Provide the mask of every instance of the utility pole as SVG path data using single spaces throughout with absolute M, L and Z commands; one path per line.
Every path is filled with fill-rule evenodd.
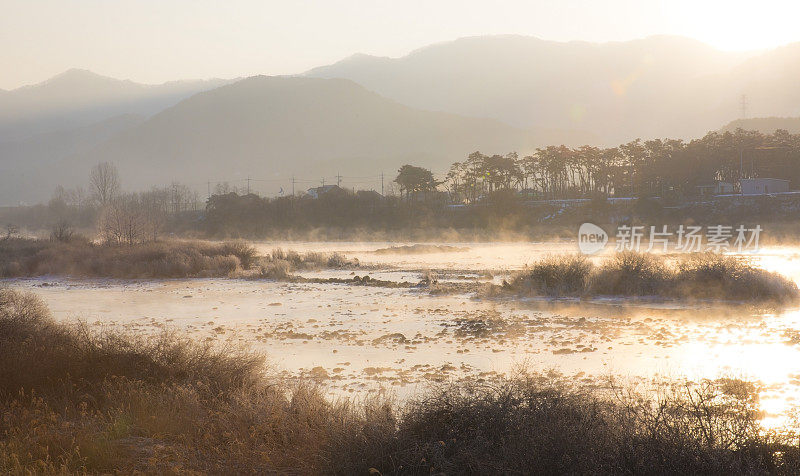
M 247 193 L 249 196 L 250 192 L 250 177 L 248 174 L 247 181 Z
M 323 188 L 325 185 L 325 178 L 323 177 L 321 181 Z
M 381 194 L 383 197 L 384 193 L 384 174 L 385 173 L 381 172 Z
M 208 199 L 210 199 L 211 193 L 210 185 L 210 181 L 208 181 L 207 184 L 207 191 Z
M 743 147 L 740 147 L 740 179 L 739 183 L 740 189 L 740 194 L 743 195 L 742 183 L 743 175 Z
M 173 209 L 173 213 L 177 213 L 179 210 L 178 198 L 177 193 L 177 183 L 173 182 L 172 185 L 172 195 Z
M 295 184 L 296 182 L 295 177 L 296 176 L 292 175 L 292 196 L 295 196 Z
M 337 171 L 337 186 L 340 186 L 341 184 L 341 176 Z

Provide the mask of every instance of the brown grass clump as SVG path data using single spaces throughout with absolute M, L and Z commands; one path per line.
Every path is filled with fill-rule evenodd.
M 258 256 L 256 249 L 242 240 L 220 243 L 178 240 L 125 245 L 97 244 L 83 240 L 74 240 L 67 242 L 14 238 L 0 241 L 0 277 L 26 277 L 50 275 L 97 278 L 141 279 L 154 278 L 225 277 L 257 274 L 272 279 L 289 279 L 293 271 L 301 269 L 344 268 L 357 268 L 359 264 L 357 259 L 349 259 L 339 253 L 308 252 L 304 254 L 278 249 L 263 257 Z
M 5 277 L 56 275 L 129 279 L 144 278 L 225 277 L 250 267 L 256 261 L 256 250 L 242 241 L 221 244 L 189 241 L 169 241 L 131 245 L 102 245 L 84 241 L 63 242 L 23 239 L 0 241 L 0 276 Z
M 670 282 L 673 276 L 671 270 L 665 264 L 663 258 L 652 254 L 629 251 L 623 251 L 616 254 L 601 265 L 591 278 L 588 289 L 589 294 L 638 296 L 657 295 L 665 295 L 669 290 Z
M 526 294 L 541 294 L 553 296 L 575 295 L 584 292 L 588 279 L 593 267 L 591 262 L 581 255 L 548 255 L 514 276 L 507 285 Z
M 290 278 L 293 269 L 290 261 L 282 260 L 276 260 L 274 261 L 267 261 L 260 265 L 260 276 L 264 278 L 279 280 L 284 280 Z
M 689 255 L 678 262 L 675 282 L 678 294 L 706 298 L 715 298 L 737 300 L 765 300 L 782 302 L 794 300 L 798 292 L 797 285 L 782 275 L 752 266 L 747 260 L 740 257 L 723 255 L 715 253 L 700 253 Z
M 271 262 L 286 261 L 295 269 L 309 269 L 332 268 L 358 267 L 359 263 L 357 259 L 349 259 L 337 252 L 328 253 L 316 252 L 312 251 L 301 254 L 293 250 L 284 250 L 280 248 L 276 248 L 261 261 L 264 262 Z
M 40 396 L 53 392 L 70 391 L 70 386 L 91 387 L 103 381 L 109 376 L 122 377 L 162 384 L 179 384 L 204 380 L 211 392 L 225 392 L 257 377 L 262 360 L 253 354 L 232 352 L 229 356 L 226 349 L 215 349 L 207 344 L 197 344 L 185 337 L 173 332 L 166 332 L 156 335 L 139 335 L 110 332 L 92 332 L 83 324 L 68 326 L 54 322 L 50 317 L 44 305 L 33 295 L 0 290 L 0 361 L 4 362 L 0 369 L 0 398 L 13 396 L 21 387 Z
M 695 299 L 709 299 L 785 303 L 797 301 L 800 295 L 796 284 L 783 276 L 756 267 L 743 258 L 715 253 L 693 253 L 678 259 L 673 264 L 661 255 L 626 251 L 615 254 L 597 267 L 581 255 L 553 255 L 545 257 L 514 276 L 502 286 L 503 290 L 525 295 L 568 296 L 650 296 L 688 300 Z M 488 294 L 498 289 L 493 287 Z
M 328 441 L 329 426 L 336 418 L 337 408 L 323 399 L 314 388 L 299 386 L 292 388 L 264 376 L 263 357 L 243 350 L 216 348 L 170 332 L 151 336 L 114 332 L 93 332 L 83 325 L 67 325 L 53 322 L 41 302 L 32 295 L 0 290 L 0 416 L 0 474 L 144 472 L 154 474 L 163 473 L 320 472 L 323 460 L 321 446 Z
M 360 265 L 357 259 L 349 259 L 337 252 L 329 253 L 314 252 L 312 251 L 301 254 L 293 250 L 284 250 L 280 248 L 276 248 L 269 254 L 261 258 L 259 265 L 261 277 L 279 280 L 288 279 L 292 277 L 292 273 L 297 270 L 319 269 L 328 268 L 336 269 L 347 268 L 356 268 Z

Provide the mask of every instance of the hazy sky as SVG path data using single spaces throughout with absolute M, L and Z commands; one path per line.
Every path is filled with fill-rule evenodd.
M 674 34 L 692 37 L 726 50 L 762 49 L 800 40 L 800 1 L 579 0 L 509 1 L 466 0 L 331 0 L 325 1 L 185 0 L 0 0 L 0 88 L 8 89 L 40 81 L 72 67 L 83 68 L 114 77 L 149 83 L 185 78 L 234 77 L 256 74 L 285 74 L 301 72 L 315 66 L 330 63 L 357 52 L 386 56 L 401 56 L 418 47 L 463 36 L 509 33 L 531 35 L 545 39 L 604 41 L 639 38 L 655 34 Z

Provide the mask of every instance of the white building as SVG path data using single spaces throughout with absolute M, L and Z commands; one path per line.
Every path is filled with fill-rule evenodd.
M 789 192 L 789 181 L 787 180 L 774 178 L 754 178 L 750 179 L 740 179 L 741 194 L 746 195 L 759 195 L 776 193 Z

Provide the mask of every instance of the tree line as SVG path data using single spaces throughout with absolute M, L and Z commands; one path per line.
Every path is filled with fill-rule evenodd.
M 533 198 L 550 199 L 589 198 L 597 196 L 614 197 L 688 197 L 694 194 L 697 186 L 715 181 L 737 183 L 740 178 L 767 177 L 788 179 L 797 185 L 800 175 L 800 134 L 791 134 L 784 130 L 769 134 L 739 129 L 733 132 L 710 132 L 703 137 L 688 142 L 678 139 L 635 140 L 612 148 L 552 146 L 537 149 L 533 154 L 520 157 L 516 152 L 500 155 L 486 155 L 477 150 L 463 161 L 452 164 L 443 182 L 437 182 L 416 167 L 408 166 L 401 168 L 396 180 L 409 195 L 422 190 L 435 190 L 441 183 L 454 202 L 475 203 L 499 190 L 515 190 Z
M 510 215 L 528 223 L 554 212 L 547 205 L 536 209 L 520 206 L 524 201 L 615 197 L 662 198 L 661 202 L 691 198 L 699 186 L 716 180 L 736 183 L 740 177 L 768 177 L 788 179 L 796 186 L 800 181 L 800 135 L 779 130 L 772 134 L 740 130 L 729 132 L 712 132 L 692 141 L 673 139 L 636 140 L 613 148 L 548 146 L 524 156 L 514 153 L 488 155 L 478 151 L 453 164 L 441 180 L 425 167 L 410 165 L 401 166 L 395 179 L 401 195 L 384 197 L 373 191 L 352 192 L 337 188 L 316 199 L 308 196 L 267 198 L 219 184 L 204 205 L 195 191 L 179 183 L 135 193 L 123 191 L 116 167 L 104 162 L 91 169 L 87 188 L 57 189 L 47 206 L 29 207 L 22 211 L 7 210 L 3 223 L 8 236 L 32 220 L 48 221 L 57 240 L 71 236 L 70 225 L 94 229 L 105 242 L 132 244 L 157 239 L 166 230 L 178 233 L 187 229 L 215 235 L 257 236 L 288 229 L 309 230 L 316 227 L 385 229 L 432 226 L 484 228 L 509 224 Z M 445 208 L 446 204 L 482 204 L 462 214 Z

